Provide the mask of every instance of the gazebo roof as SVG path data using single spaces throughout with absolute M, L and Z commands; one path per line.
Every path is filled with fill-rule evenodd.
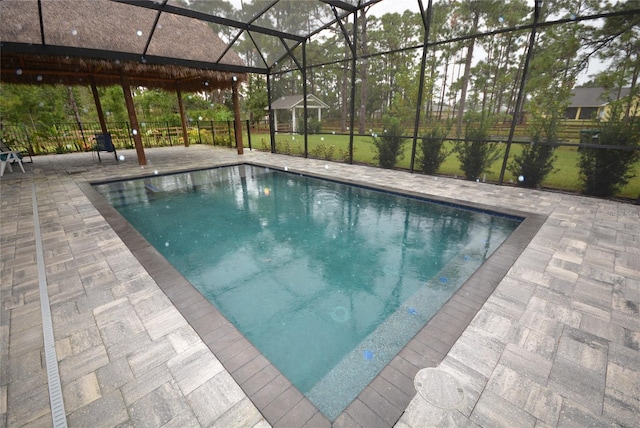
M 1 59 L 1 81 L 15 83 L 39 83 L 88 84 L 89 76 L 93 77 L 98 85 L 121 84 L 121 75 L 125 75 L 131 85 L 175 89 L 179 83 L 180 89 L 195 91 L 231 87 L 232 75 L 242 80 L 246 77 L 243 62 L 236 53 L 229 49 L 206 22 L 179 15 L 107 0 L 2 0 L 0 4 L 0 38 L 2 42 Z
M 201 90 L 230 87 L 233 75 L 243 81 L 248 73 L 267 74 L 301 66 L 302 44 L 329 28 L 343 28 L 343 21 L 363 10 L 382 2 L 382 0 L 275 0 L 235 4 L 214 0 L 199 1 L 181 0 L 0 0 L 1 80 L 5 82 L 84 84 L 90 75 L 99 84 L 121 84 L 120 76 L 124 74 L 132 85 L 175 89 L 180 81 L 180 88 L 186 90 Z M 301 25 L 282 26 L 282 19 L 295 9 L 304 11 L 314 18 Z M 248 49 L 241 44 L 246 42 L 251 52 L 244 62 L 233 50 Z
M 296 107 L 302 107 L 303 103 L 303 97 L 302 93 L 297 95 L 283 96 L 277 100 L 272 103 L 272 109 L 276 110 L 289 109 Z M 312 94 L 307 94 L 307 101 L 308 107 L 317 108 L 328 108 L 330 107 L 316 96 Z

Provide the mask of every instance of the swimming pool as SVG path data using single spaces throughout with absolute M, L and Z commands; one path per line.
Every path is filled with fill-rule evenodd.
M 334 419 L 366 385 L 517 226 L 521 219 L 456 208 L 391 194 L 249 165 L 239 166 L 104 184 L 95 187 L 180 271 L 330 419 Z M 446 238 L 433 238 L 433 232 L 443 232 Z

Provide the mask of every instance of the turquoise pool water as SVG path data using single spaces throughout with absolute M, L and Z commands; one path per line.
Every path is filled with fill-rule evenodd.
M 271 361 L 299 389 L 332 421 L 361 391 L 519 224 L 519 220 L 260 167 L 242 165 L 96 185 L 96 189 Z

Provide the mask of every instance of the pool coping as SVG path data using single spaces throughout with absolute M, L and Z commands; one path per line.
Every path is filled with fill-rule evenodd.
M 509 209 L 497 209 L 491 206 L 400 189 L 392 186 L 372 186 L 356 179 L 345 179 L 289 169 L 287 172 L 389 192 L 396 194 L 492 213 L 522 218 L 520 225 L 470 277 L 428 322 L 360 393 L 332 423 L 274 366 L 194 287 L 94 189 L 93 185 L 108 181 L 83 182 L 78 184 L 87 197 L 226 369 L 272 426 L 302 427 L 343 426 L 355 424 L 365 426 L 393 426 L 400 418 L 416 393 L 412 382 L 420 368 L 436 366 L 440 363 L 546 220 L 548 216 Z M 212 167 L 217 168 L 235 165 L 250 165 L 285 171 L 279 167 L 256 162 L 229 162 Z M 169 170 L 166 174 L 180 173 L 211 168 Z M 122 177 L 108 182 L 145 178 L 138 175 L 130 178 Z

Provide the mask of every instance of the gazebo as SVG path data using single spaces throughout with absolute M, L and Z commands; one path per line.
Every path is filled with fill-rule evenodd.
M 3 82 L 27 84 L 91 85 L 102 132 L 108 132 L 96 86 L 121 85 L 123 89 L 139 163 L 145 165 L 146 159 L 131 94 L 131 87 L 158 88 L 177 92 L 185 145 L 188 145 L 186 121 L 181 95 L 182 91 L 207 91 L 215 89 L 232 89 L 235 115 L 237 150 L 242 154 L 241 120 L 239 116 L 238 83 L 246 79 L 246 69 L 240 57 L 226 46 L 207 23 L 186 16 L 109 0 L 61 0 L 44 2 L 33 0 L 5 0 L 0 3 L 1 26 L 0 31 L 2 68 L 0 77 Z M 169 8 L 165 1 L 161 4 Z
M 350 80 L 355 82 L 357 63 L 356 40 L 352 41 L 347 27 L 357 27 L 357 13 L 383 0 L 271 0 L 256 10 L 227 8 L 217 2 L 181 2 L 173 0 L 0 0 L 1 81 L 9 83 L 87 85 L 92 86 L 103 133 L 107 132 L 97 94 L 97 85 L 121 85 L 124 91 L 132 129 L 138 128 L 130 87 L 140 86 L 179 91 L 194 91 L 231 88 L 233 92 L 236 141 L 238 152 L 242 152 L 242 135 L 238 96 L 238 86 L 250 73 L 266 76 L 271 148 L 275 152 L 275 125 L 272 104 L 273 78 L 283 73 L 300 72 L 302 79 L 302 121 L 308 117 L 307 59 L 306 48 L 310 39 L 330 28 L 341 33 L 352 54 L 344 61 L 351 70 Z M 322 10 L 327 17 L 308 26 L 284 30 L 278 23 L 278 17 L 287 16 L 293 7 Z M 133 136 L 141 165 L 146 163 L 141 137 L 134 132 Z M 350 95 L 351 131 L 355 118 L 355 84 L 353 82 Z M 248 43 L 252 53 L 245 62 L 232 49 L 248 49 L 240 43 Z M 350 162 L 353 156 L 353 130 L 350 134 Z M 183 112 L 183 138 L 188 142 Z M 304 131 L 305 154 L 307 150 L 307 133 Z
M 284 96 L 273 102 L 271 107 L 273 111 L 275 127 L 278 131 L 286 129 L 287 127 L 282 128 L 278 126 L 278 120 L 277 111 L 280 110 L 291 111 L 291 132 L 298 132 L 297 121 L 297 110 L 304 110 L 304 99 L 303 94 Z M 329 108 L 328 105 L 313 94 L 309 94 L 307 97 L 307 109 L 313 109 L 317 110 L 317 118 L 318 122 L 321 122 L 323 108 Z

